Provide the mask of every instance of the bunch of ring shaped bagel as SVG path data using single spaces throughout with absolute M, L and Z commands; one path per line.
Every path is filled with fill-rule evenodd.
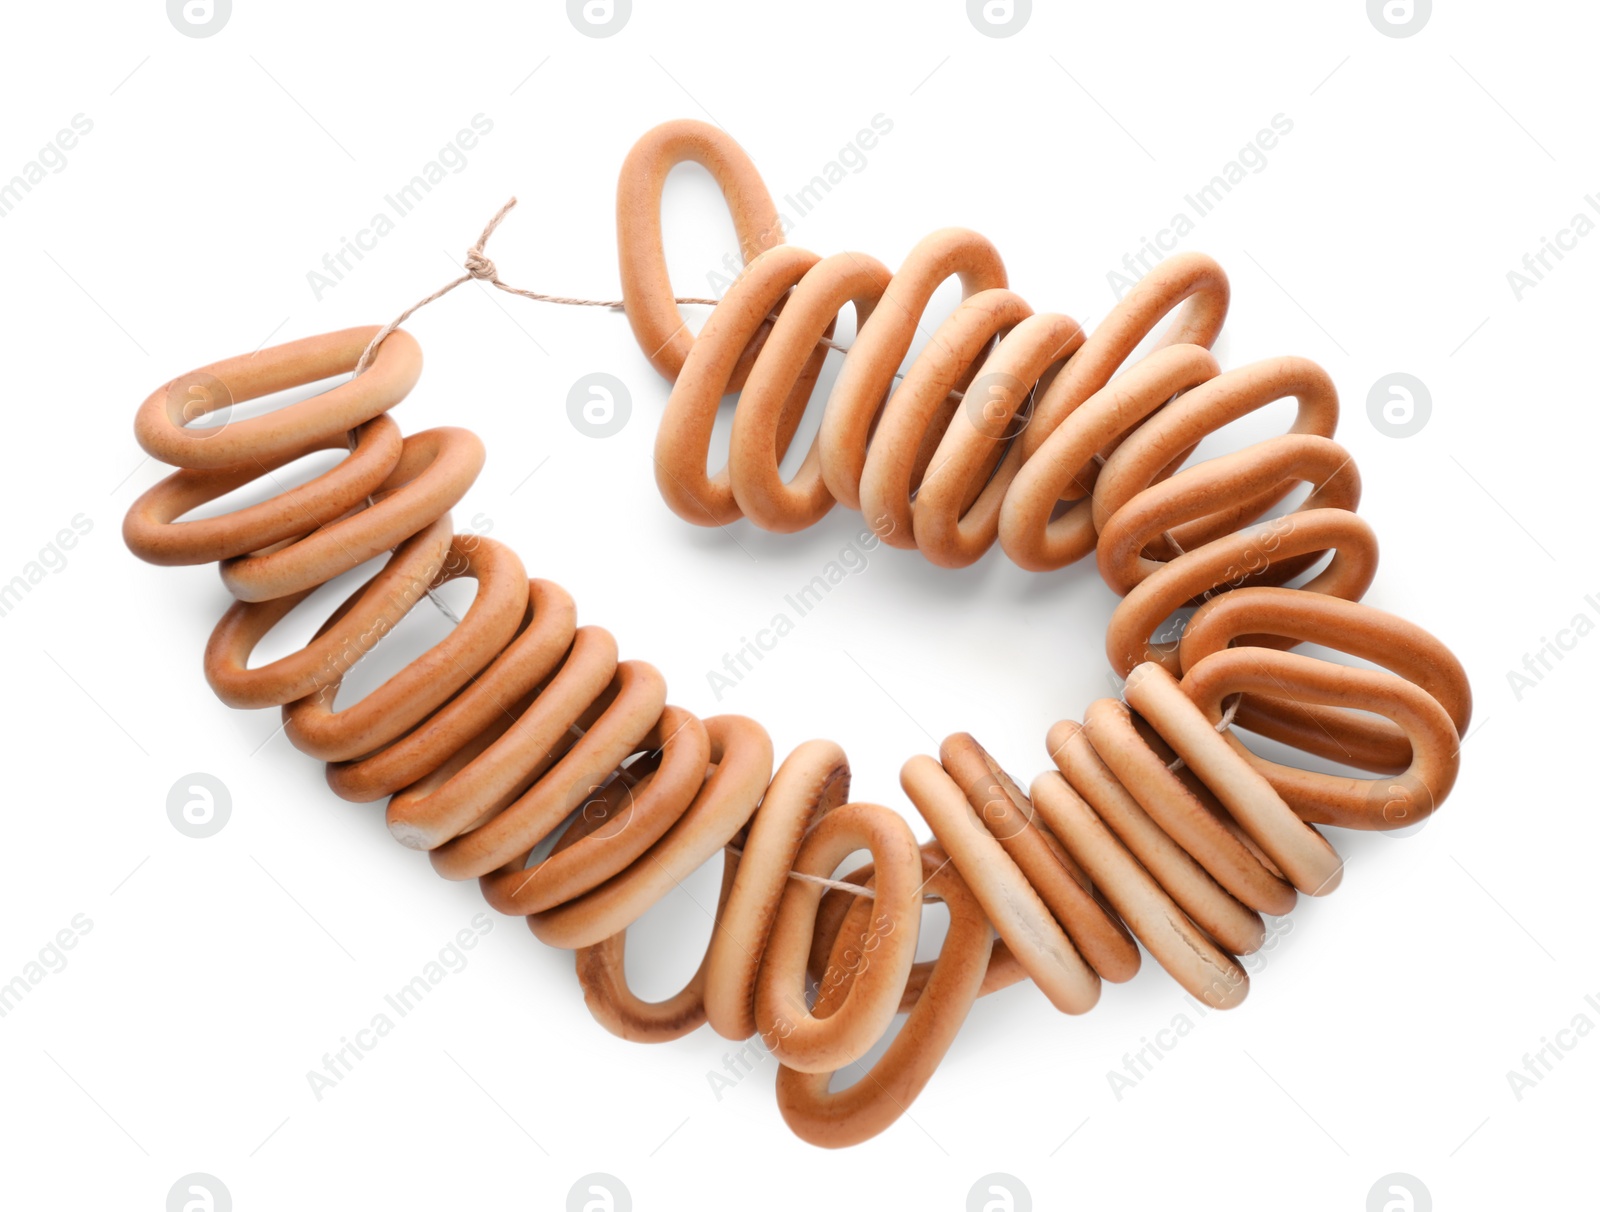
M 901 784 L 934 835 L 920 846 L 899 812 L 848 798 L 849 765 L 837 744 L 807 741 L 777 766 L 767 732 L 744 716 L 698 717 L 668 702 L 660 673 L 620 654 L 607 630 L 578 623 L 572 598 L 492 539 L 452 532 L 449 514 L 482 468 L 484 447 L 469 431 L 445 426 L 404 437 L 388 414 L 420 377 L 420 347 L 396 329 L 360 375 L 259 417 L 195 428 L 198 415 L 349 373 L 379 328 L 346 329 L 215 363 L 156 390 L 134 426 L 145 451 L 179 469 L 136 500 L 123 524 L 129 549 L 154 564 L 217 563 L 235 599 L 205 648 L 206 679 L 231 707 L 281 707 L 290 741 L 327 764 L 329 786 L 350 801 L 387 800 L 388 827 L 450 879 L 478 878 L 487 900 L 550 944 L 574 949 L 586 1000 L 599 1022 L 627 1039 L 670 1040 L 704 1023 L 735 1041 L 758 1035 L 779 1062 L 778 1103 L 792 1129 L 818 1146 L 855 1144 L 887 1128 L 922 1090 L 978 996 L 1028 978 L 1064 1013 L 1088 1011 L 1104 980 L 1129 980 L 1144 948 L 1193 995 L 1220 1009 L 1239 1003 L 1249 983 L 1236 959 L 1262 944 L 1263 920 L 1338 885 L 1341 861 L 1314 825 L 1380 830 L 1420 822 L 1451 790 L 1471 704 L 1466 675 L 1445 646 L 1414 624 L 1359 603 L 1376 570 L 1376 539 L 1356 514 L 1360 480 L 1333 434 L 1337 395 L 1317 365 L 1285 357 L 1222 374 L 1209 351 L 1227 309 L 1227 279 L 1210 259 L 1190 253 L 1161 264 L 1088 336 L 1067 316 L 1035 314 L 1009 290 L 994 248 L 971 231 L 941 230 L 918 244 L 897 275 L 861 253 L 823 259 L 783 244 L 771 200 L 743 151 L 715 127 L 677 121 L 648 132 L 627 159 L 618 192 L 619 240 L 627 312 L 644 353 L 674 384 L 657 445 L 657 479 L 670 505 L 693 522 L 802 529 L 839 502 L 864 510 L 884 539 L 951 567 L 973 562 L 996 541 L 1024 568 L 1054 569 L 1094 552 L 1102 575 L 1121 595 L 1105 645 L 1125 692 L 1049 729 L 1051 770 L 1024 792 L 967 733 L 905 763 Z M 726 196 L 749 264 L 695 337 L 677 312 L 662 255 L 659 198 L 669 169 L 686 158 L 708 167 Z M 683 990 L 662 1002 L 641 1002 L 623 976 L 626 927 L 704 862 L 722 853 L 723 884 L 706 959 Z M 342 677 L 434 587 L 459 576 L 477 581 L 473 604 L 451 634 L 358 702 L 334 709 Z M 387 552 L 383 568 L 345 600 L 301 651 L 250 669 L 256 643 L 322 584 Z M 836 313 L 852 301 L 859 321 L 811 451 L 788 483 L 777 472 L 819 373 Z M 1291 433 L 1184 469 L 1205 434 L 1291 394 L 1300 406 Z M 315 478 L 223 516 L 181 521 L 187 513 L 317 451 L 350 445 L 350 456 Z M 1264 760 L 1243 746 L 1237 727 L 1378 777 L 1317 773 Z M 933 289 L 959 274 L 966 298 L 895 382 Z M 712 417 L 725 392 L 740 391 L 727 469 L 705 475 Z M 937 960 L 914 961 L 924 900 L 945 902 L 951 921 Z M 909 1016 L 866 1076 L 831 1092 L 830 1076 L 866 1056 L 902 1012 Z M 1377 667 L 1339 665 L 1289 651 L 1309 641 Z M 1163 316 L 1182 306 L 1153 351 L 1122 368 Z M 1294 511 L 1259 522 L 1302 481 L 1312 490 Z M 873 863 L 834 880 L 835 867 L 862 848 Z M 1178 637 L 1154 638 L 1171 616 L 1194 607 Z M 1299 589 L 1282 587 L 1330 554 L 1327 565 Z

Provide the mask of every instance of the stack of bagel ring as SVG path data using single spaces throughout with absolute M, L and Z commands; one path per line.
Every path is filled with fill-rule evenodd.
M 389 331 L 361 373 L 260 417 L 195 427 L 199 416 L 350 373 L 382 329 L 350 328 L 214 363 L 156 389 L 135 417 L 140 446 L 178 469 L 135 501 L 123 524 L 129 549 L 157 565 L 216 562 L 234 598 L 205 649 L 206 680 L 230 707 L 280 707 L 292 744 L 324 762 L 336 795 L 386 803 L 390 831 L 451 879 L 476 878 L 490 904 L 575 956 L 587 1005 L 609 1031 L 639 1041 L 675 1039 L 701 1025 L 771 1051 L 781 1114 L 801 1138 L 826 1148 L 858 1143 L 888 1128 L 921 1092 L 978 997 L 1025 979 L 1069 1015 L 1090 1010 L 1104 981 L 1131 979 L 1145 949 L 1193 996 L 1218 1009 L 1238 1005 L 1249 985 L 1238 959 L 1263 943 L 1263 918 L 1338 886 L 1342 862 L 1315 825 L 1384 830 L 1421 822 L 1451 790 L 1472 705 L 1465 671 L 1445 646 L 1418 626 L 1359 602 L 1376 572 L 1376 537 L 1356 513 L 1360 477 L 1334 434 L 1337 392 L 1314 362 L 1282 357 L 1223 373 L 1210 352 L 1228 306 L 1227 278 L 1209 257 L 1182 253 L 1153 270 L 1092 333 L 1013 294 L 994 246 L 972 231 L 944 229 L 916 244 L 897 274 L 863 253 L 820 257 L 787 244 L 770 196 L 744 151 L 718 128 L 683 120 L 650 130 L 626 158 L 617 197 L 624 304 L 642 352 L 673 384 L 656 447 L 656 479 L 669 506 L 692 523 L 799 531 L 840 503 L 861 510 L 883 540 L 951 568 L 973 563 L 995 544 L 1024 569 L 1052 571 L 1090 555 L 1122 598 L 1107 628 L 1106 653 L 1125 690 L 1048 729 L 1049 770 L 1025 791 L 965 732 L 904 764 L 901 785 L 933 836 L 920 844 L 899 811 L 849 799 L 850 764 L 833 741 L 806 741 L 777 765 L 767 731 L 742 715 L 702 718 L 668 702 L 663 676 L 577 616 L 573 599 L 494 539 L 453 531 L 450 516 L 485 460 L 480 440 L 454 426 L 404 436 L 389 414 L 420 378 L 421 349 L 405 330 Z M 660 198 L 670 168 L 688 159 L 707 168 L 727 198 L 747 266 L 695 336 L 674 301 L 661 243 Z M 666 1001 L 642 1002 L 624 978 L 626 928 L 700 865 L 721 855 L 724 875 L 709 948 L 690 982 Z M 459 576 L 476 581 L 473 603 L 447 637 L 357 702 L 335 707 L 343 676 L 436 587 Z M 382 555 L 386 562 L 293 654 L 251 669 L 254 646 L 320 585 Z M 813 445 L 789 481 L 779 473 L 846 302 L 858 321 Z M 1299 409 L 1290 433 L 1190 467 L 1187 459 L 1207 433 L 1291 395 Z M 349 446 L 349 457 L 315 478 L 223 516 L 183 521 L 184 515 L 318 451 Z M 1257 757 L 1240 729 L 1372 776 L 1304 770 Z M 955 274 L 964 300 L 905 364 L 934 289 Z M 706 475 L 713 419 L 725 394 L 739 392 L 727 467 Z M 915 961 L 923 905 L 942 900 L 951 920 L 936 960 Z M 907 1015 L 870 1070 L 836 1091 L 831 1076 L 857 1064 Z M 1292 651 L 1308 642 L 1369 663 L 1341 665 Z M 1311 489 L 1296 508 L 1268 517 L 1300 483 Z M 861 849 L 872 862 L 840 876 L 836 868 Z M 1175 309 L 1150 353 L 1129 358 Z

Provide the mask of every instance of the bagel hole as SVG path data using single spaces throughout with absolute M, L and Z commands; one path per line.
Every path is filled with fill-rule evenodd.
M 1182 639 L 1186 633 L 1197 607 L 1185 605 L 1177 608 L 1145 639 L 1151 651 L 1158 656 L 1165 656 L 1178 650 Z
M 533 870 L 542 865 L 556 850 L 562 839 L 582 818 L 585 805 L 580 805 L 575 808 L 546 836 L 537 843 L 524 859 L 521 870 Z
M 1295 482 L 1290 490 L 1282 500 L 1267 510 L 1262 516 L 1263 520 L 1281 517 L 1299 510 L 1305 503 L 1316 486 L 1304 480 Z
M 384 553 L 320 585 L 305 599 L 299 603 L 259 641 L 250 655 L 247 668 L 255 669 L 304 649 L 312 640 L 316 630 L 349 595 L 382 569 L 389 557 Z
M 1309 567 L 1288 580 L 1280 582 L 1285 588 L 1302 588 L 1312 580 L 1326 570 L 1334 555 L 1333 550 L 1326 550 L 1315 553 L 1315 558 Z M 1248 586 L 1252 584 L 1268 584 L 1269 582 L 1253 577 L 1241 581 L 1241 586 Z
M 1385 672 L 1392 672 L 1382 665 L 1336 648 L 1309 642 L 1298 644 L 1291 652 L 1342 666 Z
M 707 169 L 689 160 L 675 165 L 667 175 L 662 192 L 661 217 L 664 257 L 675 297 L 721 298 L 736 280 L 744 264 L 738 233 L 716 180 Z M 704 305 L 677 305 L 691 332 L 698 332 L 711 311 Z
M 334 704 L 355 702 L 444 638 L 455 625 L 424 596 L 397 624 L 392 621 L 389 631 L 344 675 Z M 317 630 L 347 598 L 383 569 L 389 558 L 387 552 L 322 584 L 288 613 L 257 643 L 247 666 L 254 670 L 307 647 Z M 433 591 L 459 617 L 463 617 L 476 595 L 477 582 L 464 575 Z
M 833 1094 L 850 1088 L 863 1079 L 887 1052 L 909 1019 L 909 1014 L 897 1014 L 888 1028 L 863 1056 L 833 1073 L 829 1078 L 828 1093 Z
M 821 428 L 824 412 L 844 363 L 846 354 L 828 347 L 816 382 L 807 401 L 794 435 L 778 463 L 781 478 L 788 483 L 799 470 Z M 852 305 L 848 305 L 837 314 L 831 340 L 847 347 L 855 341 L 859 327 L 859 319 Z
M 936 960 L 943 946 L 950 924 L 950 913 L 947 905 L 941 901 L 924 902 L 918 938 L 915 961 L 920 962 Z
M 873 863 L 873 859 L 870 850 L 862 848 L 847 854 L 825 878 L 842 881 L 862 868 Z M 812 824 L 820 823 L 822 817 Z
M 1296 589 L 1303 588 L 1327 569 L 1334 556 L 1332 548 L 1315 552 L 1308 566 L 1285 580 L 1281 575 L 1282 560 L 1268 562 L 1270 553 L 1251 543 L 1244 558 L 1230 567 L 1221 583 L 1189 604 L 1181 605 L 1149 638 L 1153 644 L 1155 637 L 1160 636 L 1164 644 L 1175 644 L 1180 640 L 1195 609 L 1211 599 L 1232 591 L 1261 586 L 1279 586 Z M 1157 539 L 1146 551 L 1169 563 L 1175 556 L 1170 546 L 1162 539 Z M 1183 615 L 1180 627 L 1173 621 Z
M 702 864 L 628 927 L 624 966 L 629 988 L 644 1001 L 659 1001 L 676 995 L 693 976 L 707 949 L 721 882 L 723 863 L 715 859 Z
M 183 427 L 186 431 L 203 432 L 208 429 L 218 429 L 228 424 L 259 417 L 330 391 L 353 378 L 353 373 L 345 372 L 320 380 L 243 401 L 230 401 L 214 411 L 196 417 Z
M 353 667 L 343 680 L 333 705 L 335 710 L 360 700 L 446 638 L 456 625 L 430 598 L 424 597 Z M 469 576 L 462 576 L 432 590 L 433 595 L 458 618 L 464 618 L 476 596 L 478 582 Z
M 1002 444 L 1001 456 L 1007 451 L 1012 441 L 1017 440 L 1034 419 L 1039 401 L 1049 390 L 1058 376 L 1062 373 L 1070 359 L 1063 358 L 1046 367 L 1040 376 L 1030 387 L 1026 398 L 1020 403 L 1009 428 L 1014 431 L 1011 438 Z M 1075 487 L 1069 483 L 1068 492 Z
M 1177 317 L 1188 308 L 1192 300 L 1187 299 L 1178 303 L 1154 324 L 1124 360 L 1119 368 L 1118 373 L 1130 368 L 1157 350 L 1165 334 Z M 1082 320 L 1085 331 L 1091 333 L 1104 316 L 1092 315 Z M 1217 341 L 1213 343 L 1212 350 L 1220 363 L 1227 364 L 1217 351 L 1217 347 L 1228 332 L 1225 327 Z
M 817 965 L 828 961 L 818 950 L 820 933 L 818 922 L 814 920 L 811 947 L 805 980 L 805 1001 L 808 1009 L 814 1009 L 821 989 L 821 978 L 828 974 L 817 969 Z M 824 877 L 835 881 L 856 883 L 850 877 L 873 862 L 870 850 L 864 848 L 850 852 Z M 851 900 L 845 904 L 853 904 L 859 894 L 844 892 Z M 827 890 L 818 888 L 819 892 L 832 899 L 832 894 Z M 829 951 L 831 955 L 831 939 Z
M 854 939 L 840 952 L 836 934 L 828 951 L 827 966 L 821 973 L 808 970 L 806 985 L 806 1005 L 814 1011 L 823 988 L 844 981 L 853 982 L 854 978 L 869 967 L 877 945 L 872 938 L 872 914 L 868 914 L 865 934 Z M 950 918 L 948 908 L 943 902 L 925 902 L 918 920 L 918 946 L 913 962 L 936 958 L 948 931 Z M 828 878 L 843 881 L 873 861 L 869 850 L 859 850 L 847 856 Z M 817 959 L 817 936 L 813 935 L 813 958 Z M 918 896 L 923 895 L 924 889 L 919 889 Z M 848 894 L 854 899 L 857 894 Z
M 1268 403 L 1207 433 L 1201 440 L 1194 452 L 1182 466 L 1186 468 L 1216 457 L 1236 452 L 1270 439 L 1289 433 L 1298 414 L 1298 400 L 1292 395 Z M 1132 366 L 1135 360 L 1130 358 L 1125 367 Z M 1171 400 L 1163 408 L 1172 406 Z M 1181 394 L 1175 400 L 1183 399 Z
M 522 870 L 533 870 L 569 844 L 577 844 L 589 837 L 603 841 L 615 837 L 628 827 L 634 807 L 633 796 L 638 788 L 645 786 L 658 764 L 659 754 L 645 751 L 631 756 L 601 781 L 547 836 L 540 840 L 523 860 Z
M 299 487 L 332 470 L 349 457 L 350 451 L 323 450 L 311 452 L 285 466 L 260 475 L 256 479 L 182 515 L 180 520 L 191 521 L 212 518 L 256 505 Z
M 1364 766 L 1321 756 L 1236 725 L 1233 729 L 1248 749 L 1258 757 L 1282 765 L 1318 773 L 1367 781 L 1385 776 Z M 1361 709 L 1345 709 L 1354 717 L 1375 720 L 1387 720 L 1382 714 Z
M 963 302 L 963 290 L 959 275 L 950 275 L 936 287 L 916 325 L 910 346 L 898 369 L 899 374 L 904 375 L 927 347 L 934 335 Z
M 1387 775 L 1378 765 L 1359 764 L 1352 753 L 1349 761 L 1317 755 L 1240 726 L 1238 730 L 1250 749 L 1267 760 L 1316 772 L 1367 780 Z M 1296 654 L 1345 668 L 1360 669 L 1392 674 L 1385 666 L 1324 645 L 1304 643 L 1288 650 Z M 1358 708 L 1341 708 L 1349 717 L 1370 721 L 1387 721 L 1388 717 L 1379 712 Z M 1279 696 L 1287 700 L 1292 696 Z

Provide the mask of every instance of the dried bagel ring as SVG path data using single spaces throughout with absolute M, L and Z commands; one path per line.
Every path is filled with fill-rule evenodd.
M 268 463 L 340 437 L 387 411 L 405 398 L 421 374 L 421 349 L 410 335 L 399 328 L 389 335 L 364 373 L 311 397 L 259 416 L 209 427 L 189 428 L 187 422 L 266 396 L 350 372 L 380 328 L 367 326 L 318 335 L 213 363 L 169 382 L 148 397 L 135 417 L 135 436 L 148 454 L 171 465 L 201 470 L 229 467 L 248 462 Z
M 946 903 L 951 921 L 939 952 L 900 1032 L 869 1070 L 844 1090 L 829 1091 L 831 1072 L 805 1072 L 783 1065 L 777 1076 L 777 1103 L 785 1121 L 803 1141 L 834 1149 L 861 1143 L 893 1124 L 916 1099 L 947 1052 L 978 995 L 988 968 L 994 933 L 978 902 L 953 867 L 937 864 L 923 856 L 925 889 Z M 829 967 L 848 971 L 848 952 L 870 933 L 873 902 L 858 897 L 834 944 Z M 828 985 L 820 996 L 815 1012 L 826 1017 L 848 1004 L 852 978 Z

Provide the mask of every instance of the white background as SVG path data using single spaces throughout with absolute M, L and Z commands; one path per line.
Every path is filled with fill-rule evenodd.
M 782 5 L 637 0 L 627 28 L 605 40 L 580 35 L 558 2 L 391 5 L 242 0 L 214 37 L 181 37 L 158 1 L 10 5 L 0 80 L 0 179 L 9 179 L 80 112 L 94 128 L 0 223 L 8 407 L 1 581 L 21 573 L 79 513 L 93 529 L 1 622 L 9 778 L 0 981 L 16 976 L 79 913 L 93 929 L 0 1023 L 7 1204 L 158 1210 L 180 1174 L 217 1176 L 240 1208 L 562 1208 L 579 1175 L 614 1174 L 640 1207 L 961 1207 L 980 1175 L 1015 1175 L 1039 1207 L 1363 1208 L 1373 1182 L 1396 1170 L 1422 1179 L 1438 1208 L 1591 1206 L 1600 1040 L 1590 1034 L 1518 1101 L 1505 1075 L 1600 997 L 1593 941 L 1595 637 L 1518 697 L 1506 675 L 1600 596 L 1590 498 L 1597 427 L 1592 357 L 1600 239 L 1584 239 L 1519 301 L 1506 276 L 1600 189 L 1592 126 L 1596 14 L 1589 5 L 1448 3 L 1411 39 L 1381 36 L 1359 0 L 1214 5 L 1042 3 L 1015 37 L 980 36 L 958 0 Z M 1331 832 L 1349 867 L 1336 896 L 1298 908 L 1241 1009 L 1203 1019 L 1138 1087 L 1115 1098 L 1105 1074 L 1190 1005 L 1154 962 L 1081 1019 L 1063 1019 L 1028 985 L 983 1001 L 911 1114 L 870 1144 L 833 1154 L 797 1142 L 775 1113 L 771 1063 L 717 1100 L 706 1077 L 731 1047 L 708 1030 L 655 1049 L 614 1040 L 587 1015 L 570 963 L 508 918 L 338 1087 L 315 1099 L 305 1076 L 485 908 L 473 884 L 448 884 L 385 834 L 380 807 L 343 804 L 265 712 L 228 711 L 205 688 L 200 652 L 228 598 L 213 569 L 143 566 L 121 546 L 120 516 L 164 472 L 134 445 L 131 418 L 144 395 L 181 371 L 259 346 L 388 317 L 449 278 L 485 220 L 512 192 L 522 199 L 489 248 L 507 281 L 543 291 L 615 297 L 615 174 L 635 138 L 671 116 L 718 120 L 749 150 L 776 196 L 800 187 L 879 113 L 894 129 L 791 235 L 806 248 L 867 251 L 893 266 L 930 229 L 967 224 L 996 241 L 1023 296 L 1092 324 L 1115 302 L 1106 275 L 1280 112 L 1294 129 L 1188 239 L 1231 272 L 1235 302 L 1218 352 L 1226 367 L 1290 351 L 1318 359 L 1335 378 L 1384 559 L 1368 601 L 1415 619 L 1454 646 L 1473 676 L 1477 710 L 1457 791 L 1439 816 L 1410 839 Z M 960 573 L 880 550 L 720 703 L 705 675 L 852 539 L 861 520 L 840 510 L 802 536 L 692 529 L 667 512 L 651 482 L 650 448 L 667 393 L 618 314 L 537 305 L 470 284 L 411 321 L 428 359 L 421 384 L 395 414 L 405 431 L 459 423 L 484 437 L 490 457 L 456 524 L 478 519 L 669 679 L 673 702 L 760 718 L 780 753 L 817 734 L 847 746 L 859 797 L 900 807 L 897 768 L 953 729 L 970 729 L 1023 780 L 1045 767 L 1045 729 L 1110 690 L 1101 639 L 1114 599 L 1089 564 L 1044 577 L 1018 572 L 998 552 Z M 478 113 L 494 130 L 344 281 L 317 300 L 306 277 Z M 668 184 L 668 251 L 680 293 L 701 295 L 734 238 L 709 177 L 685 168 Z M 666 995 L 694 970 L 708 924 L 691 897 L 677 893 L 630 934 L 630 971 L 645 996 Z M 584 437 L 565 414 L 570 384 L 603 369 L 629 386 L 633 417 L 613 439 Z M 1367 419 L 1368 387 L 1396 369 L 1428 384 L 1434 413 L 1419 435 L 1397 441 Z M 195 770 L 223 780 L 233 815 L 214 838 L 185 838 L 166 818 L 168 788 Z M 439 616 L 419 610 L 356 692 L 443 633 Z M 1208 443 L 1217 452 L 1283 428 L 1289 404 Z M 318 621 L 305 611 L 261 655 L 289 652 Z M 714 898 L 710 868 L 687 891 Z

